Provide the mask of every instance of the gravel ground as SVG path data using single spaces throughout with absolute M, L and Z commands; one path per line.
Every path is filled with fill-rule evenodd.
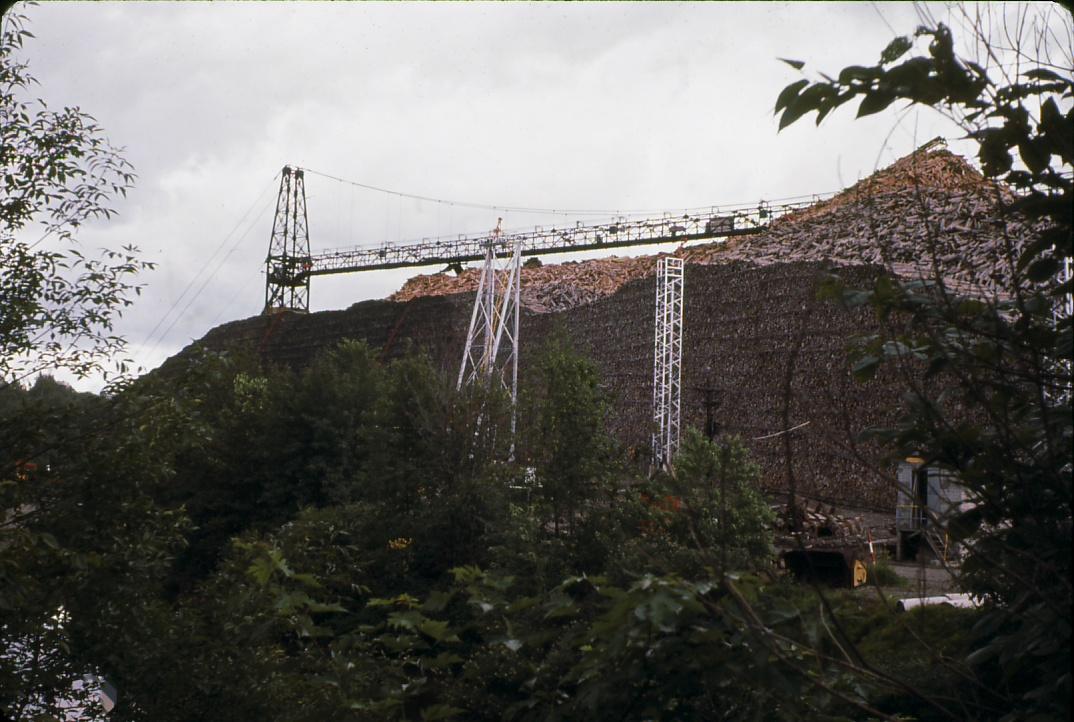
M 957 573 L 957 567 L 944 568 L 915 562 L 889 562 L 890 567 L 907 581 L 907 585 L 903 587 L 884 589 L 894 597 L 932 596 L 950 593 L 956 593 L 960 591 L 952 573 Z

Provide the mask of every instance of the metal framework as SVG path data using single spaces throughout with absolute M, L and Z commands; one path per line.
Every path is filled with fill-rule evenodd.
M 268 314 L 285 310 L 307 312 L 309 307 L 310 272 L 313 267 L 309 242 L 303 170 L 284 166 L 281 175 L 281 180 L 266 264 L 266 287 L 264 313 Z
M 658 260 L 656 278 L 653 391 L 653 468 L 669 468 L 680 439 L 681 397 L 681 366 L 683 318 L 684 264 L 683 259 L 667 257 Z
M 456 387 L 482 379 L 490 384 L 496 376 L 510 395 L 513 410 L 517 401 L 519 342 L 521 254 L 521 245 L 518 239 L 504 239 L 499 224 L 486 240 L 483 271 L 479 282 Z M 514 433 L 515 417 L 512 411 L 512 434 Z
M 715 206 L 678 215 L 666 213 L 659 217 L 641 218 L 615 218 L 599 223 L 584 225 L 580 222 L 566 227 L 535 227 L 533 231 L 506 233 L 501 236 L 503 250 L 497 253 L 512 253 L 516 243 L 521 244 L 521 256 L 529 256 L 606 249 L 658 243 L 682 242 L 759 233 L 773 219 L 817 203 L 821 195 L 809 200 L 773 205 L 762 202 L 755 206 Z M 487 232 L 476 235 L 460 235 L 454 238 L 425 239 L 418 243 L 398 244 L 385 243 L 378 246 L 329 250 L 312 255 L 308 275 L 313 276 L 362 271 L 449 264 L 483 260 L 486 254 Z
M 303 169 L 284 166 L 266 267 L 265 314 L 284 309 L 308 311 L 310 279 L 315 276 L 398 268 L 456 264 L 485 260 L 490 238 L 486 233 L 445 238 L 424 239 L 420 242 L 402 244 L 384 243 L 377 246 L 337 249 L 310 254 Z M 580 222 L 564 227 L 535 227 L 533 231 L 500 234 L 496 239 L 494 255 L 499 258 L 517 253 L 526 256 L 608 249 L 641 245 L 731 237 L 761 232 L 775 218 L 811 206 L 826 195 L 773 205 L 762 201 L 755 205 L 719 206 L 688 210 L 680 214 L 664 213 L 659 217 L 639 218 L 617 217 L 603 222 L 584 225 Z

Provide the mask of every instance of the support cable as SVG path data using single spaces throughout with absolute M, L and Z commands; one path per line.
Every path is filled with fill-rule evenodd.
M 223 264 L 234 252 L 263 214 L 263 208 L 251 218 L 251 212 L 258 206 L 266 192 L 274 186 L 279 176 L 279 171 L 258 195 L 232 228 L 222 239 L 214 251 L 190 280 L 182 292 L 158 320 L 152 329 L 146 336 L 140 347 L 139 356 L 147 356 L 155 350 L 209 283 L 218 273 Z M 194 295 L 154 342 L 147 352 L 143 350 L 153 340 L 154 336 L 176 309 L 202 276 L 210 267 L 226 244 L 245 222 L 250 219 L 245 231 L 234 241 L 216 267 L 202 283 Z
M 668 209 L 637 209 L 624 211 L 620 209 L 562 209 L 504 205 L 447 199 L 399 191 L 343 178 L 330 174 L 307 168 L 299 168 L 306 173 L 362 189 L 410 199 L 442 205 L 512 213 L 542 214 L 572 216 L 583 215 L 604 215 L 611 216 L 648 215 L 662 213 Z M 791 202 L 830 196 L 836 192 L 819 194 L 811 194 L 772 199 L 767 202 L 774 203 Z M 750 203 L 721 204 L 732 208 L 750 206 Z M 686 211 L 708 208 L 700 206 Z

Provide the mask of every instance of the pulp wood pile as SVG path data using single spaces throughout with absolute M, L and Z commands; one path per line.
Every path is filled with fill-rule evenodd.
M 422 349 L 442 368 L 448 369 L 460 361 L 472 306 L 472 296 L 425 296 L 408 303 L 373 300 L 355 304 L 347 309 L 306 314 L 287 312 L 267 316 L 263 315 L 228 323 L 215 328 L 199 341 L 180 352 L 179 357 L 187 355 L 195 345 L 214 350 L 239 349 L 257 354 L 265 362 L 295 368 L 302 368 L 317 354 L 335 346 L 344 339 L 362 340 L 380 352 L 381 360 L 390 360 L 404 354 L 412 346 Z
M 741 436 L 761 467 L 763 487 L 775 493 L 796 489 L 796 494 L 838 505 L 891 510 L 896 496 L 891 480 L 873 471 L 883 467 L 878 446 L 856 440 L 861 429 L 895 423 L 900 401 L 899 386 L 885 377 L 863 384 L 851 379 L 847 351 L 850 338 L 876 331 L 875 320 L 867 310 L 849 310 L 817 299 L 817 289 L 828 267 L 818 263 L 791 263 L 759 267 L 739 263 L 686 267 L 682 364 L 682 426 L 704 428 L 709 397 L 718 405 L 713 414 L 721 432 Z M 615 404 L 610 423 L 615 436 L 644 459 L 651 439 L 651 418 L 654 278 L 627 283 L 618 293 L 589 305 L 554 315 L 584 352 L 596 361 Z M 838 269 L 838 275 L 849 284 L 867 284 L 882 271 L 876 267 L 861 266 Z
M 882 378 L 863 385 L 850 379 L 846 352 L 849 337 L 874 331 L 872 315 L 816 300 L 816 286 L 827 267 L 817 263 L 790 263 L 760 267 L 737 263 L 707 266 L 689 265 L 685 277 L 682 426 L 704 427 L 706 397 L 719 404 L 714 413 L 722 432 L 741 435 L 761 466 L 764 489 L 779 493 L 794 487 L 798 495 L 843 506 L 890 510 L 896 499 L 890 480 L 873 474 L 879 449 L 854 442 L 859 429 L 894 422 L 899 398 L 898 387 Z M 237 347 L 257 352 L 268 362 L 299 367 L 345 338 L 361 339 L 380 350 L 384 359 L 396 357 L 412 345 L 425 350 L 450 377 L 457 373 L 474 295 L 420 297 L 408 303 L 366 301 L 341 311 L 254 317 L 215 328 L 199 343 L 213 349 Z M 608 422 L 613 433 L 645 464 L 651 431 L 654 277 L 627 282 L 618 292 L 581 307 L 555 313 L 522 313 L 520 375 L 524 384 L 532 358 L 554 327 L 560 327 L 597 363 L 613 403 Z M 849 284 L 868 283 L 881 269 L 862 266 L 839 269 L 839 275 Z M 803 427 L 785 435 L 778 432 L 804 423 Z
M 521 280 L 521 298 L 524 307 L 533 312 L 542 313 L 564 310 L 586 304 L 613 293 L 625 283 L 652 273 L 652 258 L 639 259 L 614 257 L 582 262 L 570 262 L 554 265 L 523 268 Z M 477 268 L 469 268 L 456 276 L 445 273 L 417 276 L 408 280 L 401 289 L 389 298 L 395 301 L 406 301 L 426 296 L 476 292 L 482 272 Z
M 903 278 L 935 280 L 940 276 L 948 287 L 963 293 L 986 297 L 1002 296 L 1007 285 L 1004 237 L 1011 239 L 1015 252 L 1035 230 L 1025 220 L 1001 210 L 1013 197 L 1007 190 L 985 179 L 963 159 L 945 150 L 913 153 L 828 200 L 774 221 L 762 234 L 745 237 L 734 243 L 683 249 L 687 262 L 710 263 L 739 258 L 761 266 L 790 259 L 824 261 L 841 265 L 866 263 L 881 265 Z
M 865 310 L 849 311 L 817 300 L 817 282 L 834 261 L 847 285 L 863 286 L 900 263 L 912 272 L 923 262 L 919 249 L 922 239 L 936 238 L 937 262 L 946 276 L 992 289 L 998 231 L 990 218 L 989 198 L 1002 194 L 947 151 L 925 151 L 913 163 L 905 159 L 830 200 L 772 224 L 765 233 L 731 242 L 681 249 L 686 259 L 683 361 L 683 426 L 704 427 L 708 397 L 716 401 L 715 417 L 723 432 L 741 435 L 761 466 L 763 487 L 832 504 L 891 512 L 895 502 L 895 490 L 876 447 L 855 441 L 860 430 L 894 423 L 900 400 L 899 385 L 882 376 L 864 385 L 849 378 L 848 339 L 877 331 L 873 317 Z M 525 269 L 519 377 L 525 382 L 527 365 L 552 328 L 560 325 L 599 366 L 613 400 L 610 429 L 644 461 L 651 436 L 654 257 L 631 259 L 619 258 Z M 200 343 L 211 348 L 242 347 L 260 354 L 268 362 L 299 366 L 345 338 L 364 339 L 388 360 L 413 345 L 424 349 L 449 374 L 457 373 L 477 280 L 472 270 L 459 277 L 424 276 L 410 282 L 390 301 L 367 301 L 341 311 L 254 317 L 214 329 Z
M 785 547 L 796 548 L 800 545 L 807 549 L 840 548 L 862 546 L 868 543 L 869 539 L 865 519 L 860 516 L 850 516 L 837 512 L 835 507 L 818 502 L 811 504 L 799 500 L 793 507 L 789 504 L 780 505 L 775 509 L 777 516 L 776 527 L 777 543 Z M 798 530 L 794 528 L 797 520 Z
M 761 234 L 678 249 L 676 255 L 695 265 L 739 261 L 761 266 L 790 260 L 823 261 L 839 265 L 870 264 L 882 265 L 903 278 L 935 280 L 937 274 L 955 291 L 986 297 L 999 295 L 1006 279 L 1002 240 L 1005 233 L 1019 249 L 1032 229 L 1023 221 L 1011 215 L 1000 221 L 1000 206 L 1013 198 L 1007 190 L 990 182 L 959 156 L 927 145 L 832 198 L 776 220 Z M 650 275 L 655 267 L 655 256 L 633 258 L 611 258 L 522 269 L 522 304 L 534 312 L 563 311 L 611 294 L 627 282 Z M 390 300 L 407 301 L 418 297 L 476 291 L 480 270 L 470 268 L 457 277 L 446 273 L 412 277 Z

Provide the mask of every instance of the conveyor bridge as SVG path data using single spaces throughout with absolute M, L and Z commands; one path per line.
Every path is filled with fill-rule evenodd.
M 498 257 L 509 256 L 520 240 L 522 256 L 614 249 L 635 246 L 733 237 L 761 232 L 774 218 L 813 205 L 821 197 L 771 204 L 763 201 L 753 205 L 715 206 L 643 218 L 621 216 L 599 223 L 577 223 L 564 226 L 538 226 L 526 231 L 505 231 L 493 237 L 489 232 L 446 238 L 427 239 L 411 243 L 384 243 L 377 246 L 340 249 L 311 253 L 307 234 L 303 170 L 284 167 L 269 253 L 266 262 L 266 313 L 281 310 L 307 311 L 310 279 L 317 276 L 408 267 L 437 266 L 455 266 L 484 259 L 488 245 L 493 244 Z

